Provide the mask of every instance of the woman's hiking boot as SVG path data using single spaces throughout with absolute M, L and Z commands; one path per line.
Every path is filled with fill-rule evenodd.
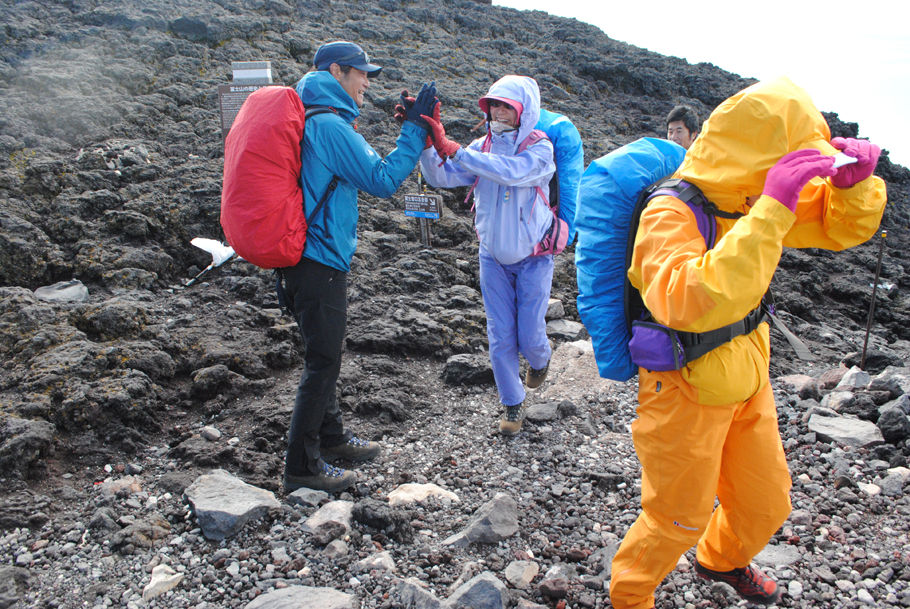
M 525 414 L 523 402 L 518 404 L 510 406 L 505 406 L 505 411 L 500 420 L 499 425 L 499 429 L 500 433 L 507 436 L 511 436 L 517 434 L 521 430 Z
M 542 369 L 536 369 L 529 366 L 526 375 L 525 383 L 528 388 L 538 388 L 546 379 L 550 362 L 548 361 Z
M 285 473 L 283 481 L 285 492 L 290 493 L 301 488 L 333 492 L 347 488 L 356 482 L 357 476 L 355 472 L 336 467 L 323 461 L 323 470 L 318 474 L 298 476 Z
M 324 459 L 343 459 L 351 461 L 365 461 L 376 457 L 380 451 L 380 445 L 376 442 L 363 440 L 353 435 L 350 439 L 337 445 L 328 447 L 322 447 L 320 451 L 321 455 Z
M 743 598 L 751 602 L 768 605 L 778 602 L 781 596 L 781 592 L 776 582 L 757 568 L 750 565 L 746 567 L 722 572 L 708 569 L 695 560 L 695 571 L 701 578 L 727 583 Z

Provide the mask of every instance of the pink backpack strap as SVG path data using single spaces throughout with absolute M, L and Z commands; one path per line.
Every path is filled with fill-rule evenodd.
M 491 133 L 488 131 L 483 143 L 481 147 L 481 152 L 486 153 L 490 151 L 492 145 L 491 142 Z M 464 200 L 464 203 L 467 203 L 471 196 L 479 181 L 479 177 L 476 177 Z M 474 209 L 474 205 L 472 203 L 471 211 L 475 210 Z
M 520 154 L 530 146 L 544 139 L 549 140 L 547 135 L 543 130 L 533 129 L 528 135 L 519 145 L 517 152 Z M 549 202 L 548 197 L 545 193 L 542 188 L 538 186 L 536 189 L 541 198 L 546 202 L 549 208 Z
M 543 139 L 549 139 L 546 133 L 542 130 L 534 129 L 528 135 L 519 145 L 517 152 L 520 154 L 530 146 Z
M 491 133 L 488 131 L 483 143 L 481 147 L 481 152 L 486 153 L 490 151 L 492 146 Z
M 543 130 L 533 129 L 519 145 L 516 153 L 521 154 L 530 146 L 543 139 L 549 139 L 546 133 Z M 489 131 L 481 147 L 481 152 L 485 153 L 490 151 L 491 147 L 491 135 Z M 475 180 L 468 192 L 463 202 L 467 203 L 478 183 L 479 178 L 475 178 Z M 549 207 L 548 198 L 541 187 L 536 187 L 537 191 Z M 473 211 L 474 207 L 473 204 L 471 210 Z

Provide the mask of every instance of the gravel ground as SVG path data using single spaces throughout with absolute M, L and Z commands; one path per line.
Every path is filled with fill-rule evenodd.
M 61 476 L 49 478 L 44 488 L 25 490 L 23 506 L 57 510 L 43 526 L 10 530 L 0 541 L 0 562 L 9 565 L 6 580 L 13 583 L 16 571 L 28 579 L 21 607 L 243 607 L 262 593 L 291 585 L 321 586 L 352 594 L 362 608 L 395 607 L 394 584 L 401 578 L 418 577 L 442 600 L 470 576 L 489 570 L 505 583 L 504 569 L 515 559 L 531 559 L 541 570 L 527 590 L 510 589 L 511 597 L 555 606 L 555 600 L 540 595 L 543 580 L 565 577 L 566 607 L 608 607 L 609 556 L 638 511 L 640 472 L 627 427 L 634 417 L 635 385 L 598 380 L 590 357 L 568 343 L 557 351 L 548 383 L 528 397 L 528 403 L 561 401 L 555 420 L 529 421 L 520 435 L 507 440 L 495 432 L 499 406 L 491 387 L 451 387 L 440 382 L 441 364 L 406 360 L 396 362 L 424 382 L 422 404 L 406 424 L 393 424 L 347 412 L 347 421 L 364 435 L 382 440 L 385 450 L 374 462 L 360 466 L 361 480 L 357 487 L 333 498 L 357 503 L 385 499 L 400 483 L 434 483 L 457 494 L 459 502 L 435 500 L 395 510 L 414 535 L 356 524 L 339 545 L 304 531 L 303 523 L 318 507 L 289 504 L 279 490 L 281 506 L 222 542 L 207 541 L 180 489 L 206 470 L 198 454 L 193 462 L 173 458 L 173 448 L 151 447 L 128 463 L 110 463 L 101 470 L 80 468 L 77 463 L 57 463 Z M 871 495 L 856 486 L 882 480 L 891 464 L 880 457 L 900 461 L 900 449 L 848 449 L 817 441 L 804 425 L 804 402 L 779 390 L 780 425 L 793 477 L 793 515 L 772 539 L 760 562 L 788 591 L 779 606 L 848 607 L 910 607 L 910 549 L 907 496 Z M 496 544 L 474 544 L 460 550 L 441 542 L 464 527 L 475 511 L 498 492 L 505 492 L 518 502 L 519 532 Z M 691 570 L 692 550 L 657 590 L 657 607 L 726 606 L 738 602 L 728 587 L 697 582 Z M 257 421 L 231 417 L 218 421 L 196 421 L 197 429 L 209 423 L 224 433 L 207 454 L 213 457 L 232 443 L 253 442 L 261 430 Z M 165 563 L 185 577 L 173 590 L 145 602 L 141 597 L 153 567 Z M 360 572 L 355 563 L 382 550 L 389 552 L 395 568 Z M 261 402 L 266 403 L 293 387 L 296 380 L 289 372 Z

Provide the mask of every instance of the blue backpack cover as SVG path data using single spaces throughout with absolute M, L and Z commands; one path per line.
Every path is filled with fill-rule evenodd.
M 539 121 L 534 128 L 544 132 L 553 144 L 556 169 L 550 188 L 551 194 L 549 199 L 551 207 L 558 204 L 558 216 L 566 222 L 569 229 L 568 244 L 572 243 L 575 237 L 575 220 L 580 181 L 584 168 L 584 155 L 582 139 L 575 125 L 564 115 L 541 108 Z
M 631 360 L 628 343 L 631 337 L 626 321 L 624 291 L 627 273 L 626 254 L 633 214 L 640 192 L 651 184 L 673 173 L 681 165 L 686 150 L 668 139 L 642 138 L 613 151 L 591 163 L 582 176 L 575 222 L 578 238 L 575 250 L 578 293 L 577 306 L 580 317 L 592 338 L 595 357 L 601 377 L 624 382 L 637 374 L 638 368 Z

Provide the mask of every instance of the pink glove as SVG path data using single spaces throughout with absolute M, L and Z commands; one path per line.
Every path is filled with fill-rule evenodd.
M 458 143 L 448 139 L 446 136 L 445 131 L 440 121 L 432 117 L 425 115 L 420 115 L 430 127 L 432 140 L 438 154 L 444 160 L 455 155 L 455 154 L 461 147 Z
M 804 149 L 785 154 L 768 172 L 762 194 L 772 197 L 781 203 L 791 211 L 795 211 L 800 192 L 803 188 L 814 176 L 832 176 L 838 171 L 833 168 L 834 160 L 832 156 L 826 155 L 815 149 Z
M 829 180 L 835 187 L 844 189 L 849 188 L 872 175 L 878 161 L 881 151 L 880 147 L 866 140 L 836 137 L 831 140 L 831 145 L 840 150 L 849 156 L 857 158 L 857 162 L 842 166 L 837 169 L 837 173 Z

